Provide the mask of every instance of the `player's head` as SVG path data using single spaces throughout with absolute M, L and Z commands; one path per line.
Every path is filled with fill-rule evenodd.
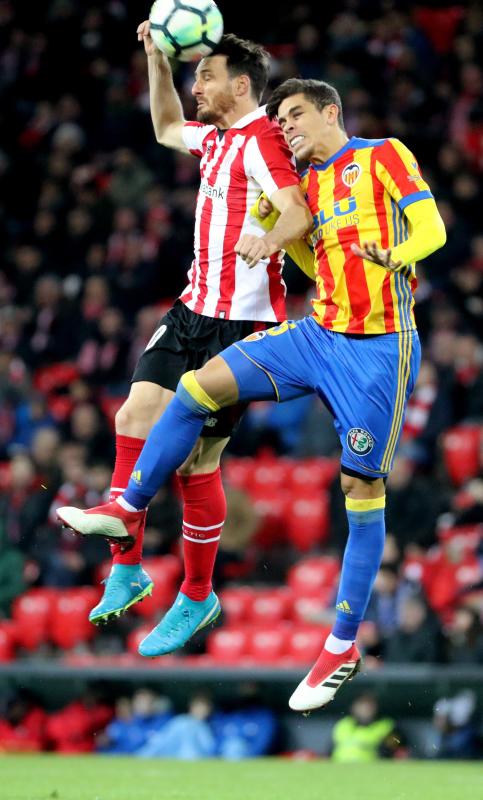
M 195 83 L 192 90 L 198 105 L 197 119 L 202 123 L 217 124 L 227 113 L 248 102 L 259 104 L 267 83 L 269 72 L 269 55 L 262 46 L 248 40 L 241 39 L 232 34 L 226 34 L 222 38 L 211 55 L 202 59 L 195 72 Z
M 336 89 L 329 84 L 319 80 L 288 79 L 275 89 L 267 105 L 267 113 L 270 118 L 277 117 L 287 142 L 298 159 L 310 159 L 321 142 L 327 142 L 337 134 L 344 133 L 344 126 L 341 99 Z

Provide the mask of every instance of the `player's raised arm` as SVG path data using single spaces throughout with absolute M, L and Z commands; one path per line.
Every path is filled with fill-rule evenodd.
M 407 240 L 393 248 L 385 250 L 380 248 L 375 242 L 364 242 L 362 247 L 352 243 L 351 250 L 358 256 L 389 269 L 395 269 L 422 260 L 446 243 L 446 233 L 444 223 L 440 215 L 435 202 L 433 198 L 427 198 L 406 206 L 404 213 L 410 224 L 410 232 Z
M 351 245 L 352 252 L 356 255 L 388 269 L 396 269 L 421 260 L 444 245 L 446 241 L 446 231 L 429 186 L 424 179 L 414 156 L 404 144 L 396 139 L 388 139 L 378 151 L 376 173 L 393 200 L 407 219 L 409 226 L 407 239 L 391 249 L 383 249 L 373 241 L 363 242 L 361 247 L 355 243 Z
M 148 19 L 139 25 L 137 30 L 138 40 L 143 42 L 148 61 L 148 67 L 151 115 L 157 141 L 164 146 L 188 152 L 182 137 L 182 131 L 185 120 L 181 103 L 174 85 L 171 68 L 168 59 L 155 45 L 150 34 L 150 23 Z

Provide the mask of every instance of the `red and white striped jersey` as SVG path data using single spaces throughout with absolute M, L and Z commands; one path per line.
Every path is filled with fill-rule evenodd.
M 300 183 L 290 151 L 285 143 L 278 124 L 268 119 L 263 106 L 241 119 L 227 131 L 221 132 L 215 126 L 194 122 L 186 122 L 183 128 L 184 143 L 191 153 L 200 158 L 201 183 L 197 201 L 194 238 L 194 259 L 188 275 L 189 283 L 180 298 L 192 311 L 206 316 L 235 320 L 280 321 L 285 319 L 285 300 L 286 288 L 281 275 L 282 257 L 278 254 L 262 261 L 252 269 L 233 251 L 241 233 L 263 236 L 265 232 L 249 212 L 262 190 L 270 197 L 276 190 Z

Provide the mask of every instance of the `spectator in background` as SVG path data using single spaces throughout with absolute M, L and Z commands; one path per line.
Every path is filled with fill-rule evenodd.
M 376 761 L 380 758 L 390 758 L 396 755 L 402 756 L 405 752 L 401 746 L 402 736 L 397 732 L 395 723 L 392 719 L 380 717 L 377 700 L 372 694 L 366 693 L 357 697 L 351 706 L 349 715 L 341 719 L 334 727 L 332 735 L 333 745 L 331 756 L 332 760 L 338 763 L 364 763 Z
M 0 618 L 10 616 L 11 605 L 13 600 L 25 590 L 25 582 L 23 577 L 24 565 L 24 558 L 20 550 L 12 545 L 8 540 L 7 533 L 6 519 L 3 516 L 0 520 Z
M 471 759 L 478 758 L 482 752 L 481 742 L 478 735 L 476 717 L 476 698 L 473 691 L 464 689 L 452 698 L 442 698 L 435 703 L 433 715 L 433 725 L 436 731 L 437 738 L 433 757 L 443 759 Z
M 397 565 L 383 563 L 380 568 L 375 581 L 372 596 L 364 619 L 374 622 L 383 638 L 389 637 L 396 631 L 401 613 L 401 607 L 405 599 L 413 594 L 413 590 L 407 582 L 401 580 Z
M 98 748 L 102 753 L 117 754 L 134 754 L 144 747 L 150 739 L 164 729 L 167 723 L 172 717 L 171 707 L 167 698 L 161 697 L 148 688 L 140 688 L 134 693 L 132 700 L 126 697 L 119 698 L 116 704 L 115 717 L 106 728 L 97 743 Z
M 149 737 L 147 743 L 137 751 L 137 755 L 144 757 L 161 757 L 185 760 L 194 760 L 212 757 L 216 754 L 216 742 L 208 720 L 214 711 L 211 699 L 207 695 L 199 694 L 192 697 L 190 701 L 187 713 L 178 715 L 166 723 L 161 731 L 155 732 Z
M 441 657 L 441 645 L 439 625 L 436 620 L 430 613 L 424 601 L 417 597 L 409 597 L 402 603 L 398 621 L 398 628 L 387 641 L 384 650 L 384 657 L 387 662 L 410 663 L 437 663 Z
M 452 620 L 446 627 L 445 631 L 446 637 L 446 658 L 449 663 L 464 664 L 483 664 L 483 627 L 478 610 L 468 607 L 462 606 L 456 609 Z
M 2 705 L 0 717 L 0 753 L 14 753 L 42 751 L 46 744 L 46 733 L 45 729 L 47 717 L 35 695 L 27 689 L 17 689 L 13 695 L 5 696 Z

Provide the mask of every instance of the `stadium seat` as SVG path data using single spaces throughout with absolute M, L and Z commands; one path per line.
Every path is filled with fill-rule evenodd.
M 207 639 L 207 652 L 215 662 L 227 664 L 237 664 L 246 654 L 248 639 L 248 631 L 244 626 L 238 627 L 222 628 L 212 632 Z
M 138 655 L 138 648 L 141 641 L 152 631 L 153 625 L 151 624 L 142 624 L 128 634 L 126 642 L 128 654 Z
M 291 590 L 287 587 L 281 587 L 273 589 L 263 589 L 255 592 L 251 606 L 249 616 L 252 623 L 256 625 L 261 624 L 265 625 L 276 624 L 280 621 L 290 619 L 292 610 L 293 596 Z
M 324 642 L 331 630 L 330 626 L 296 626 L 291 630 L 286 647 L 286 655 L 292 660 L 300 664 L 310 665 L 316 660 L 320 653 Z
M 438 539 L 443 545 L 452 547 L 452 549 L 457 549 L 467 555 L 471 554 L 476 552 L 481 541 L 483 541 L 483 524 L 477 525 L 468 525 L 451 528 L 442 529 L 438 531 Z
M 312 497 L 320 491 L 329 487 L 333 480 L 339 469 L 339 465 L 338 460 L 325 458 L 318 458 L 306 459 L 294 462 L 288 477 L 288 485 L 297 497 Z
M 263 664 L 268 664 L 275 663 L 285 654 L 287 638 L 291 629 L 289 624 L 284 625 L 279 623 L 276 627 L 271 627 L 265 626 L 258 628 L 252 628 L 248 635 L 247 648 L 246 653 L 258 663 Z
M 147 618 L 151 618 L 155 613 L 160 612 L 169 607 L 173 601 L 179 589 L 181 573 L 181 562 L 175 555 L 169 555 L 147 558 L 143 560 L 143 566 L 154 582 L 154 589 L 152 595 L 144 598 L 141 602 L 136 603 L 132 608 L 133 612 L 138 615 Z
M 48 394 L 56 390 L 67 387 L 74 381 L 79 378 L 79 373 L 77 368 L 74 364 L 67 362 L 61 362 L 36 369 L 33 381 L 36 389 L 44 394 Z
M 15 599 L 12 608 L 12 618 L 15 623 L 15 633 L 17 644 L 29 650 L 34 650 L 42 643 L 47 642 L 49 625 L 57 595 L 56 590 L 47 588 L 34 588 Z
M 253 468 L 254 460 L 251 458 L 227 458 L 223 460 L 223 479 L 227 481 L 232 487 L 239 489 L 246 489 L 248 485 Z
M 329 532 L 329 501 L 327 492 L 320 490 L 316 496 L 310 497 L 294 497 L 287 513 L 287 535 L 289 540 L 296 549 L 302 552 L 307 552 L 325 541 Z
M 447 430 L 442 436 L 442 448 L 444 464 L 451 481 L 456 486 L 461 486 L 465 481 L 477 476 L 479 469 L 480 442 L 482 438 L 482 428 L 478 425 L 462 425 Z
M 248 480 L 247 489 L 252 496 L 261 497 L 265 497 L 278 490 L 285 489 L 287 484 L 287 479 L 291 469 L 291 464 L 286 459 L 263 456 L 255 461 Z
M 255 595 L 255 591 L 250 587 L 228 587 L 221 592 L 219 596 L 223 617 L 230 625 L 235 624 L 244 623 L 250 618 L 251 608 Z
M 330 586 L 320 588 L 316 596 L 311 597 L 299 596 L 294 598 L 293 605 L 293 617 L 296 622 L 305 623 L 315 623 L 319 622 L 333 602 L 336 591 L 335 587 Z
M 49 637 L 53 643 L 62 649 L 69 649 L 83 642 L 87 642 L 93 638 L 96 632 L 95 626 L 88 621 L 88 616 L 91 609 L 100 599 L 100 591 L 95 587 L 80 587 L 76 588 L 64 589 L 57 595 L 49 625 Z
M 317 597 L 321 595 L 321 590 L 334 587 L 337 581 L 340 569 L 340 564 L 337 558 L 330 556 L 315 556 L 313 557 L 304 559 L 290 569 L 288 575 L 288 584 L 292 589 L 295 595 L 301 597 Z
M 454 555 L 450 557 L 442 548 L 436 548 L 426 561 L 422 581 L 426 596 L 431 607 L 445 619 L 452 611 L 457 602 L 461 591 L 479 583 L 482 578 L 482 572 L 479 560 L 473 553 L 467 554 L 462 550 L 458 559 Z
M 15 655 L 15 634 L 16 626 L 11 620 L 0 620 L 0 663 L 13 660 Z
M 262 494 L 252 494 L 254 508 L 261 518 L 254 537 L 254 542 L 260 549 L 269 549 L 274 546 L 285 542 L 287 533 L 286 528 L 286 520 L 288 508 L 291 501 L 290 494 L 284 490 L 273 491 L 262 487 L 262 489 L 258 489 Z

